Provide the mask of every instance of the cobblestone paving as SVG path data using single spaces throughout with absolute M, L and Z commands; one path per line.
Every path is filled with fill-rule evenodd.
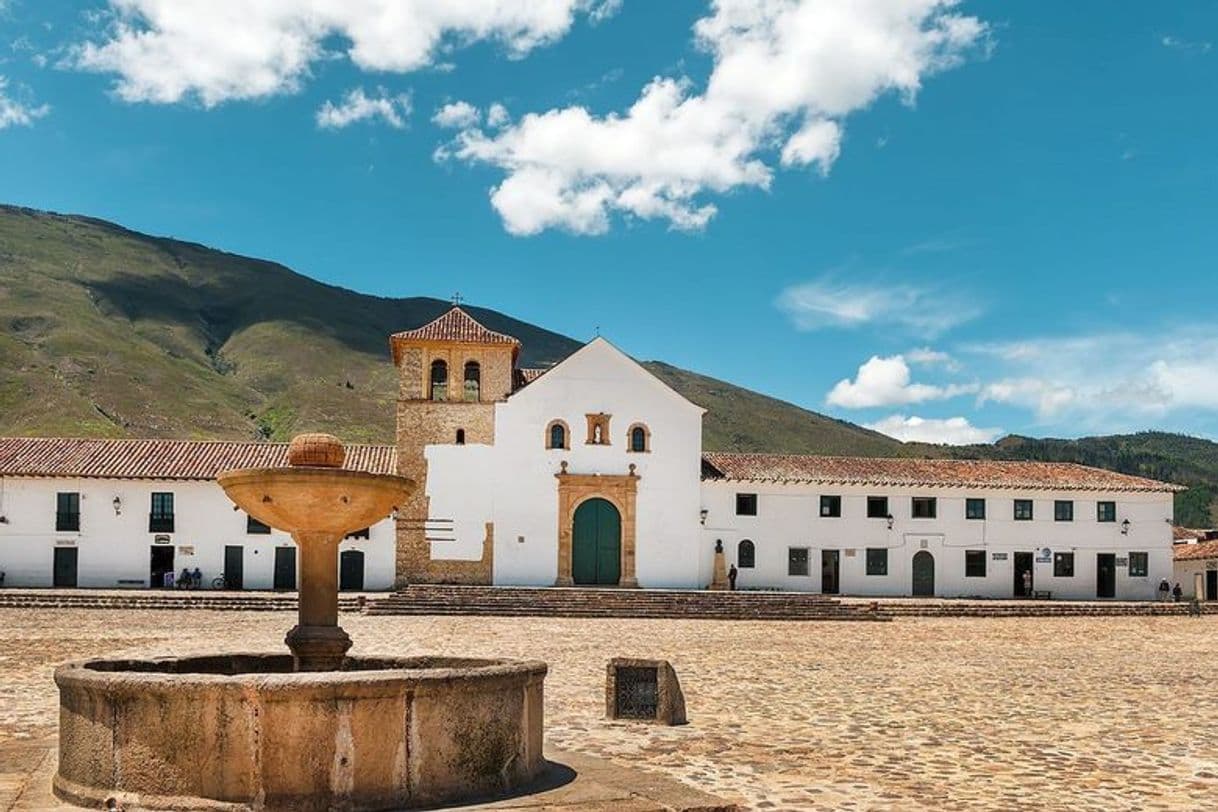
M 357 651 L 534 657 L 547 660 L 547 736 L 551 745 L 662 771 L 699 788 L 757 809 L 860 810 L 1192 810 L 1218 807 L 1218 618 L 918 619 L 882 624 L 342 616 L 342 621 L 356 641 Z M 0 743 L 53 736 L 57 710 L 51 670 L 61 660 L 92 655 L 277 648 L 294 617 L 287 613 L 60 610 L 2 610 L 0 614 Z M 682 680 L 691 724 L 676 729 L 603 721 L 604 666 L 610 656 L 668 657 Z

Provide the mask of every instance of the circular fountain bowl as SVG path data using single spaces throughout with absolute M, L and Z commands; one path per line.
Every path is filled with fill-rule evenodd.
M 377 810 L 416 807 L 517 792 L 543 771 L 542 729 L 544 662 L 427 657 L 347 657 L 343 671 L 293 673 L 291 655 L 254 653 L 178 658 L 79 661 L 59 667 L 54 676 L 60 691 L 59 765 L 53 789 L 62 800 L 94 808 L 178 810 Z

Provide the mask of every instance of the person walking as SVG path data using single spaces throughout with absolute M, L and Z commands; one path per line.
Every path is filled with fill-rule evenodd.
M 1168 602 L 1171 589 L 1171 583 L 1165 578 L 1160 581 L 1158 588 L 1158 597 L 1160 602 Z
M 730 591 L 736 591 L 736 584 L 738 573 L 738 571 L 734 564 L 730 566 L 728 573 L 729 587 Z

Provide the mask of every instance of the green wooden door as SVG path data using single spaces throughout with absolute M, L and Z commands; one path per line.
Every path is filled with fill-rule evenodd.
M 616 508 L 608 501 L 597 498 L 586 501 L 577 508 L 573 521 L 572 577 L 575 583 L 583 585 L 618 585 L 620 576 L 620 516 Z
M 914 555 L 912 563 L 912 595 L 917 596 L 935 596 L 935 586 L 934 559 L 931 553 L 921 550 Z

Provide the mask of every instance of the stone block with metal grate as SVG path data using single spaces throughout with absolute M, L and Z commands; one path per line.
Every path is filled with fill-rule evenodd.
M 609 719 L 637 721 L 670 725 L 679 725 L 687 723 L 684 699 L 675 671 L 667 660 L 615 658 L 608 662 L 606 688 L 606 715 Z

